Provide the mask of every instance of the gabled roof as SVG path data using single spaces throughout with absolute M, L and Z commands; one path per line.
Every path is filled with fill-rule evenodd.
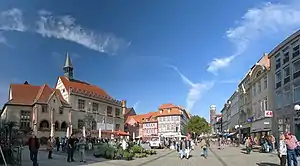
M 126 108 L 125 112 L 124 116 L 125 114 L 125 116 L 131 112 L 132 112 L 136 115 L 135 111 L 133 107 L 129 108 Z
M 133 119 L 138 123 L 149 122 L 155 122 L 158 120 L 154 120 L 150 118 L 155 117 L 159 114 L 156 112 L 149 112 L 151 113 L 137 115 L 129 116 L 128 117 L 125 122 L 126 123 L 128 123 L 128 125 L 132 118 Z M 148 119 L 148 121 L 142 121 L 145 120 Z
M 165 109 L 169 108 L 180 107 L 178 106 L 173 105 L 175 104 L 168 103 L 166 104 L 164 104 L 160 105 L 159 109 Z
M 70 80 L 64 76 L 60 76 L 59 78 L 62 82 L 66 88 L 67 91 L 69 91 L 71 87 L 72 88 L 79 89 L 83 91 L 87 91 L 91 93 L 94 93 L 98 95 L 111 98 L 104 90 L 97 86 L 89 84 L 90 83 L 84 82 L 79 80 L 71 79 Z
M 69 106 L 67 102 L 67 101 L 64 100 L 59 90 L 51 88 L 50 88 L 48 84 L 45 84 L 41 86 L 37 86 L 28 84 L 11 84 L 10 87 L 10 91 L 12 98 L 11 100 L 6 103 L 7 104 L 27 105 L 32 105 L 36 103 L 40 103 L 45 104 L 47 103 L 49 99 L 52 94 L 56 94 L 63 105 L 68 106 Z

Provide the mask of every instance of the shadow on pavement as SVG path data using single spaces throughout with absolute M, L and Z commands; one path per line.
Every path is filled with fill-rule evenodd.
M 278 164 L 265 162 L 259 162 L 261 163 L 257 163 L 256 162 L 257 166 L 281 166 Z

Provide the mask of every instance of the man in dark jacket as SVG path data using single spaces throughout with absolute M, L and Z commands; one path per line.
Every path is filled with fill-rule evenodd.
M 73 135 L 70 135 L 72 136 L 68 139 L 67 146 L 68 149 L 67 150 L 68 153 L 67 162 L 74 162 L 75 160 L 74 161 L 73 156 L 75 149 L 75 139 Z
M 32 137 L 30 137 L 27 143 L 29 147 L 30 154 L 30 158 L 33 163 L 33 166 L 38 166 L 37 159 L 38 152 L 40 145 L 39 141 L 35 135 L 36 134 L 32 134 Z

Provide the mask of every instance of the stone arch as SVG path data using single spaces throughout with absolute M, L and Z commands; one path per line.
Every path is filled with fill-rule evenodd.
M 58 121 L 56 121 L 55 124 L 55 129 L 56 131 L 60 129 L 60 125 Z
M 92 120 L 92 130 L 96 130 L 97 128 L 97 122 L 94 120 Z
M 254 79 L 262 74 L 263 74 L 264 69 L 265 71 L 265 66 L 261 64 L 257 64 L 252 68 L 251 75 L 251 79 Z
M 65 121 L 61 123 L 61 130 L 66 130 L 68 126 L 66 122 Z
M 39 124 L 40 129 L 50 129 L 50 123 L 46 120 L 42 120 Z

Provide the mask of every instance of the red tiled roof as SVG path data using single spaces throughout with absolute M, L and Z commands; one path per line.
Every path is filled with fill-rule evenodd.
M 158 108 L 161 109 L 165 109 L 170 108 L 177 107 L 179 106 L 176 106 L 170 103 L 166 103 L 168 104 L 163 104 Z
M 62 104 L 67 105 L 67 101 L 64 100 L 61 94 L 58 90 L 50 88 L 49 85 L 45 84 L 41 86 L 36 86 L 28 84 L 11 84 L 10 87 L 12 98 L 7 104 L 13 104 L 28 105 L 32 105 L 35 103 L 47 103 L 50 97 L 53 93 L 57 94 Z
M 129 116 L 128 117 L 125 122 L 125 123 L 129 123 L 130 122 L 132 118 L 138 123 L 142 123 L 144 122 L 143 119 L 146 120 L 144 119 L 148 119 L 147 123 L 148 122 L 154 122 L 158 120 L 154 120 L 150 118 L 155 117 L 159 114 L 156 112 L 149 112 L 151 113 L 137 115 Z
M 91 92 L 92 93 L 96 93 L 98 95 L 107 97 L 111 98 L 104 90 L 97 86 L 93 85 L 90 84 L 82 81 L 76 80 L 70 80 L 63 76 L 61 76 L 59 77 L 62 82 L 64 85 L 67 91 L 69 91 L 70 88 L 74 88 L 79 89 L 85 91 Z

